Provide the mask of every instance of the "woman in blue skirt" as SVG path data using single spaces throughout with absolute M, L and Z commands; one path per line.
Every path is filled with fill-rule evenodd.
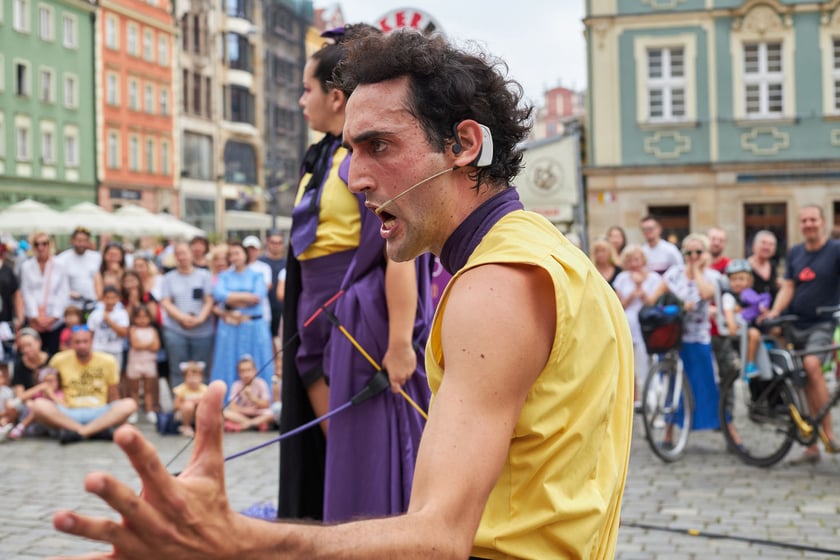
M 222 380 L 227 383 L 228 391 L 226 402 L 231 398 L 230 387 L 237 378 L 237 363 L 242 356 L 251 355 L 258 370 L 258 376 L 264 379 L 269 386 L 274 371 L 273 362 L 272 342 L 268 324 L 263 316 L 263 305 L 268 295 L 264 275 L 248 267 L 246 249 L 240 244 L 230 244 L 229 255 L 231 268 L 219 274 L 213 293 L 214 299 L 225 311 L 221 317 L 216 332 L 211 380 Z

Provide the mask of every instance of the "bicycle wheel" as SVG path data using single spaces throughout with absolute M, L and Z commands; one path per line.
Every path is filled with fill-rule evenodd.
M 693 401 L 688 380 L 683 370 L 682 364 L 676 353 L 670 353 L 658 357 L 649 370 L 644 386 L 643 393 L 642 412 L 646 438 L 653 452 L 663 461 L 672 462 L 679 459 L 686 448 L 691 427 L 693 408 Z
M 788 453 L 794 441 L 796 427 L 789 413 L 789 404 L 798 402 L 790 382 L 785 378 L 778 377 L 769 381 L 757 379 L 748 381 L 737 375 L 735 378 L 724 381 L 721 386 L 719 408 L 719 418 L 728 449 L 734 453 L 744 462 L 752 466 L 768 467 L 777 463 Z

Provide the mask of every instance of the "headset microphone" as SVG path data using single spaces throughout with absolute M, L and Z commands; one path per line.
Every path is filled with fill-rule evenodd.
M 482 137 L 482 142 L 479 155 L 468 165 L 478 167 L 486 167 L 491 165 L 493 157 L 493 144 L 491 132 L 487 126 L 479 123 Z M 456 170 L 459 166 L 455 166 L 440 171 L 420 181 L 391 198 L 387 200 L 375 210 L 376 215 L 381 216 L 387 206 L 393 203 L 416 188 L 442 175 Z M 456 155 L 460 154 L 463 149 L 457 130 L 458 122 L 453 127 L 454 143 L 452 147 L 452 152 Z
M 416 188 L 440 176 L 453 171 L 458 168 L 456 167 L 447 168 L 436 173 L 422 180 L 401 192 L 390 199 L 387 200 L 374 211 L 378 216 L 381 215 L 385 208 L 393 203 Z

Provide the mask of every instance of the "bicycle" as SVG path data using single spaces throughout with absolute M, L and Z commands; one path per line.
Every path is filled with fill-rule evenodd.
M 772 369 L 763 376 L 748 379 L 742 374 L 723 380 L 720 393 L 719 416 L 728 448 L 746 464 L 768 468 L 784 459 L 795 441 L 807 447 L 821 438 L 828 449 L 830 443 L 820 426 L 826 416 L 840 401 L 840 385 L 831 393 L 825 406 L 813 416 L 804 413 L 803 400 L 800 393 L 807 380 L 803 362 L 804 355 L 827 354 L 835 363 L 832 369 L 838 376 L 836 357 L 840 348 L 838 343 L 808 351 L 793 350 L 791 344 L 781 345 L 773 336 L 764 336 L 763 341 Z M 794 315 L 787 315 L 764 321 L 763 326 L 769 328 L 777 326 L 782 328 L 785 340 L 791 340 L 790 328 L 799 318 Z M 831 313 L 836 323 L 840 323 L 840 309 L 836 307 L 818 308 L 818 314 Z M 840 414 L 834 414 L 833 426 L 837 430 Z
M 640 310 L 639 318 L 647 351 L 653 358 L 642 391 L 641 410 L 646 439 L 655 455 L 665 462 L 674 462 L 681 457 L 686 448 L 691 427 L 694 403 L 689 383 L 678 353 L 682 343 L 682 313 L 677 304 L 659 305 Z

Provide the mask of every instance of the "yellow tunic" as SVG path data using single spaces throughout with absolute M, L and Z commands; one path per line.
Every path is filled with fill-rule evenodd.
M 549 360 L 531 388 L 514 431 L 502 473 L 490 495 L 474 543 L 472 555 L 486 559 L 613 558 L 618 533 L 620 506 L 628 467 L 633 411 L 633 360 L 631 336 L 624 312 L 612 289 L 583 254 L 542 217 L 529 212 L 516 211 L 504 216 L 485 236 L 462 269 L 452 279 L 442 295 L 426 351 L 426 368 L 431 389 L 436 394 L 444 376 L 441 334 L 441 324 L 450 290 L 465 270 L 487 263 L 513 263 L 539 266 L 550 274 L 556 290 L 556 334 Z
M 336 151 L 322 188 L 319 210 L 319 222 L 315 241 L 297 257 L 300 261 L 307 260 L 357 248 L 360 241 L 361 221 L 357 199 L 349 190 L 346 183 L 339 177 L 339 167 L 348 154 L 346 148 L 340 146 Z M 309 182 L 311 174 L 307 173 L 301 178 L 295 204 L 299 204 L 306 186 Z
M 106 405 L 108 401 L 108 390 L 111 385 L 117 385 L 119 381 L 119 369 L 115 358 L 109 354 L 93 351 L 90 360 L 87 364 L 80 363 L 73 350 L 67 350 L 55 354 L 48 364 L 60 372 L 61 386 L 65 396 L 65 403 L 68 408 L 92 408 Z

